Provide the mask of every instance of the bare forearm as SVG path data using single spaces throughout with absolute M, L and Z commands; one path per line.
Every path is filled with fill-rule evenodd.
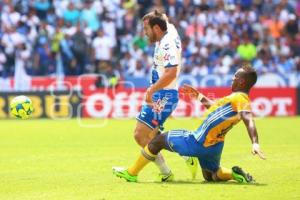
M 253 119 L 251 114 L 249 113 L 243 113 L 242 116 L 244 122 L 246 126 L 248 134 L 253 145 L 255 143 L 259 144 L 258 143 L 258 136 L 256 127 Z
M 251 141 L 253 143 L 251 144 L 257 143 L 258 145 L 258 137 L 257 133 L 256 128 L 251 128 L 250 126 L 248 129 L 248 133 Z
M 245 112 L 245 111 L 240 113 L 241 115 L 242 121 L 243 119 L 245 126 L 246 124 L 248 134 L 251 140 L 252 144 L 252 153 L 253 155 L 257 155 L 262 159 L 266 159 L 266 158 L 263 153 L 260 149 L 260 146 L 258 142 L 258 136 L 256 127 L 253 119 L 252 114 L 251 112 Z

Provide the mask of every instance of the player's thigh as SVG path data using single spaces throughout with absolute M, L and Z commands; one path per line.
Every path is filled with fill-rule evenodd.
M 190 131 L 184 130 L 173 130 L 169 131 L 167 136 L 166 138 L 166 142 L 168 149 L 179 154 L 183 156 L 197 156 L 198 154 L 198 147 L 199 145 Z
M 160 133 L 159 128 L 160 127 L 157 127 L 151 131 L 148 136 L 150 139 L 154 138 L 155 137 Z
M 150 106 L 148 105 L 143 105 L 139 114 L 136 119 L 137 119 L 138 123 L 137 121 L 136 129 L 137 131 L 142 130 L 143 132 L 145 128 L 146 130 L 148 126 L 148 130 L 153 130 L 154 129 L 158 126 L 158 122 L 154 120 L 154 112 Z M 149 132 L 151 131 L 147 131 Z
M 149 150 L 154 154 L 156 154 L 162 150 L 162 149 L 166 149 L 169 150 L 168 146 L 166 142 L 166 139 L 168 135 L 167 133 L 165 134 L 161 134 L 157 135 L 152 139 L 148 145 Z
M 215 145 L 208 147 L 200 147 L 202 148 L 201 153 L 198 157 L 201 168 L 214 173 L 217 172 L 220 166 L 220 161 L 223 147 L 223 143 L 219 143 Z
M 158 110 L 154 111 L 152 107 L 146 104 L 143 105 L 139 114 L 137 117 L 137 120 L 143 123 L 149 127 L 153 129 L 157 128 L 158 126 L 161 131 L 164 129 L 163 125 L 166 120 L 172 113 L 175 109 L 177 105 L 178 101 L 178 99 L 177 95 L 172 95 L 168 94 L 168 91 L 162 91 L 164 92 L 159 92 L 155 94 L 154 102 L 159 103 L 165 102 L 165 104 Z M 170 98 L 166 97 L 169 96 L 174 96 Z M 178 92 L 175 93 L 177 94 Z
M 144 123 L 140 121 L 137 121 L 136 126 L 134 132 L 135 135 L 142 137 L 149 137 L 149 135 L 155 130 L 151 128 Z

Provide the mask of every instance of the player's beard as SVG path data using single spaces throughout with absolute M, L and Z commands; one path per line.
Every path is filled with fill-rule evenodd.
M 149 34 L 148 40 L 150 44 L 152 44 L 156 42 L 157 40 L 157 38 L 155 34 L 153 32 L 150 36 Z

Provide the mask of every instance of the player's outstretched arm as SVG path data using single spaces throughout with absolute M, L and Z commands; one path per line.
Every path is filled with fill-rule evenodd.
M 263 153 L 260 149 L 260 147 L 258 141 L 258 136 L 257 131 L 252 114 L 251 112 L 246 111 L 242 111 L 241 113 L 241 117 L 247 129 L 247 131 L 252 143 L 252 153 L 253 155 L 257 155 L 262 159 L 266 159 Z
M 214 104 L 214 101 L 213 101 L 207 97 L 205 96 L 201 93 L 195 88 L 189 85 L 185 84 L 184 84 L 182 88 L 182 90 L 185 94 L 190 96 L 191 97 L 199 100 L 207 109 Z

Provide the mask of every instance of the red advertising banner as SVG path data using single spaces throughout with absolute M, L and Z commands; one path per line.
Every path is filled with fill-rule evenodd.
M 105 118 L 109 117 L 116 118 L 131 118 L 136 116 L 139 112 L 139 110 L 143 102 L 145 89 L 102 89 L 94 91 L 88 90 L 83 90 L 82 115 L 84 117 L 94 117 Z M 251 105 L 253 113 L 257 116 L 263 117 L 268 116 L 292 116 L 297 114 L 297 92 L 295 88 L 255 88 L 250 92 Z M 183 94 L 180 94 L 180 100 L 178 105 L 173 114 L 174 117 L 200 117 L 205 111 L 205 109 L 201 103 L 191 99 Z M 215 99 L 231 94 L 231 88 L 206 88 L 199 90 L 211 99 Z

